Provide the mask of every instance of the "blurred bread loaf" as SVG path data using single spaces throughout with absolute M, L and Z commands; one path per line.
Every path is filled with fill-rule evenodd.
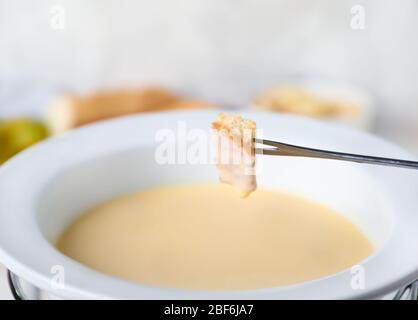
M 94 94 L 81 96 L 77 95 L 66 95 L 60 96 L 54 99 L 48 109 L 46 117 L 49 126 L 52 133 L 58 134 L 80 126 L 98 121 L 115 117 L 143 112 L 184 109 L 200 109 L 217 107 L 214 104 L 202 101 L 184 99 L 165 89 L 158 87 L 146 87 L 148 88 L 116 90 L 98 92 Z
M 141 112 L 151 111 L 164 109 L 164 105 L 171 104 L 179 100 L 177 96 L 170 92 L 164 89 L 153 87 L 134 90 L 120 90 L 99 92 L 95 94 L 82 96 L 74 95 L 68 95 L 60 96 L 54 99 L 48 109 L 47 114 L 47 121 L 53 133 L 60 133 L 82 125 L 109 118 Z
M 218 107 L 214 104 L 209 102 L 196 100 L 179 100 L 169 103 L 165 104 L 163 109 L 166 110 L 187 109 L 198 109 L 213 108 Z

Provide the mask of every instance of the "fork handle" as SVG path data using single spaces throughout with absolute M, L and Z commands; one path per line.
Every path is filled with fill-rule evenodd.
M 373 164 L 380 165 L 414 169 L 418 169 L 418 162 L 412 161 L 379 157 L 369 156 L 354 154 L 330 151 L 303 147 L 280 143 L 275 143 L 275 148 L 263 149 L 256 149 L 256 153 L 261 154 L 271 155 L 290 156 L 305 157 L 329 159 L 348 161 L 352 162 Z

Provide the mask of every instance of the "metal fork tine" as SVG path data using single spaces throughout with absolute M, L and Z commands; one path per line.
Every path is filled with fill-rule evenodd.
M 281 145 L 281 143 L 269 140 L 257 139 L 256 137 L 254 140 L 255 144 L 256 143 L 272 146 L 277 147 Z
M 255 148 L 255 154 L 273 155 L 280 155 L 279 150 L 276 148 Z

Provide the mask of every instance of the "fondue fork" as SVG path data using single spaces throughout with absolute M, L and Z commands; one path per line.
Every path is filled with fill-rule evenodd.
M 418 169 L 418 162 L 406 160 L 395 159 L 380 157 L 362 155 L 346 153 L 302 147 L 269 140 L 259 139 L 254 139 L 254 142 L 258 144 L 263 144 L 274 148 L 255 148 L 255 153 L 258 154 L 281 156 L 287 156 L 306 157 L 328 159 L 348 161 L 352 162 L 373 164 L 380 165 L 414 169 Z

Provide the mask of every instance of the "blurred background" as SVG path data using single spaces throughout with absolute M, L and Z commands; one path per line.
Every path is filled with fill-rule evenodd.
M 48 107 L 60 105 L 53 99 L 64 94 L 71 98 L 65 106 L 104 104 L 112 94 L 98 101 L 89 99 L 96 93 L 125 88 L 141 88 L 151 84 L 169 90 L 182 97 L 219 106 L 237 107 L 250 107 L 315 116 L 326 106 L 330 105 L 329 97 L 341 99 L 332 106 L 350 101 L 357 111 L 351 124 L 373 132 L 403 146 L 418 156 L 418 2 L 414 0 L 371 0 L 367 1 L 299 0 L 127 0 L 123 1 L 109 0 L 0 0 L 0 153 L 6 159 L 27 146 L 51 134 L 44 116 Z M 110 108 L 117 108 L 119 102 L 109 102 Z M 340 117 L 332 112 L 328 120 Z
M 373 131 L 397 143 L 418 155 L 418 62 L 418 2 L 414 0 L 385 1 L 381 0 L 358 1 L 306 0 L 213 0 L 209 1 L 179 0 L 127 0 L 123 1 L 109 0 L 37 0 L 0 0 L 0 115 L 2 119 L 30 114 L 39 114 L 44 111 L 52 96 L 65 92 L 88 94 L 96 90 L 157 84 L 193 98 L 213 102 L 220 105 L 245 106 L 250 104 L 252 98 L 267 88 L 286 82 L 305 81 L 343 84 L 347 88 L 359 88 L 371 99 L 376 111 Z

